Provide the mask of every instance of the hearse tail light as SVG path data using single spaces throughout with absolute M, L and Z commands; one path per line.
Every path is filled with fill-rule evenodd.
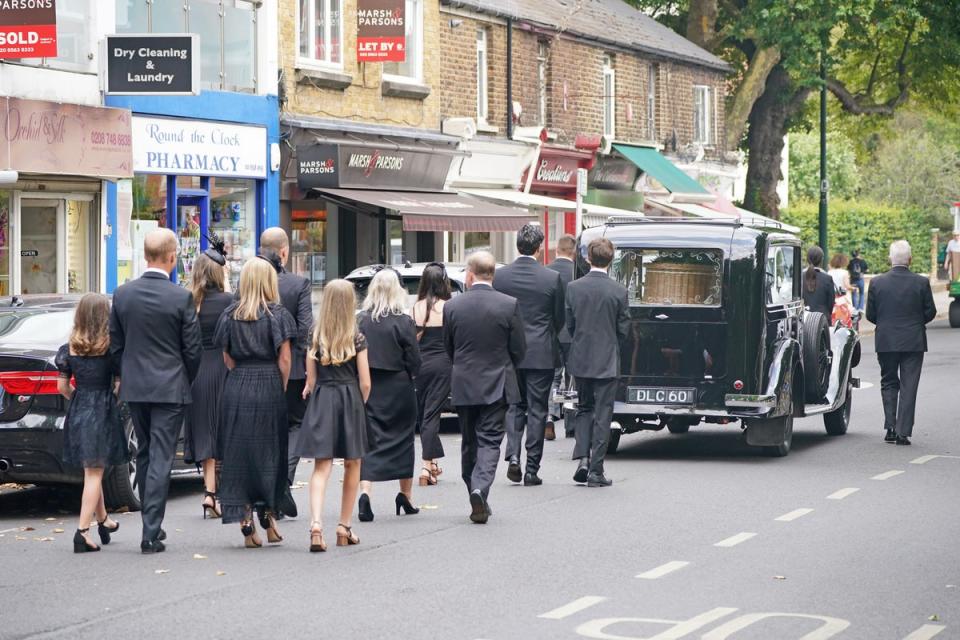
M 737 391 L 741 391 L 744 387 L 744 383 L 740 380 L 736 380 L 733 384 L 733 388 Z
M 21 396 L 44 395 L 58 395 L 58 371 L 44 371 L 8 372 L 0 372 L 0 385 L 7 394 Z

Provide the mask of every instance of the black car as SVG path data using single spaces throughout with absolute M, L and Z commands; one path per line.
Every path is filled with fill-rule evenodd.
M 602 235 L 616 246 L 610 274 L 629 290 L 631 330 L 621 352 L 621 371 L 610 449 L 615 452 L 622 433 L 668 428 L 671 433 L 683 433 L 702 421 L 723 424 L 743 424 L 747 442 L 774 456 L 786 456 L 791 446 L 794 417 L 823 414 L 826 431 L 833 436 L 846 433 L 853 399 L 850 391 L 859 381 L 851 375 L 860 358 L 859 335 L 851 328 L 829 325 L 830 318 L 805 310 L 802 298 L 801 240 L 771 220 L 740 218 L 727 221 L 675 218 L 640 218 L 614 222 L 585 231 L 580 239 L 576 278 L 590 269 L 583 257 L 590 240 Z
M 83 479 L 82 469 L 66 467 L 62 461 L 62 438 L 67 402 L 57 391 L 57 371 L 54 360 L 59 347 L 67 342 L 72 326 L 74 311 L 80 296 L 24 296 L 11 299 L 0 299 L 0 481 L 39 485 L 80 484 Z M 113 467 L 106 472 L 103 480 L 104 498 L 108 508 L 136 510 L 141 508 L 134 481 L 136 466 L 135 455 L 137 443 L 131 419 L 124 408 L 124 427 L 131 458 L 129 465 Z M 196 468 L 179 462 L 173 470 L 173 475 L 197 475 Z M 178 460 L 182 460 L 182 448 L 178 448 Z

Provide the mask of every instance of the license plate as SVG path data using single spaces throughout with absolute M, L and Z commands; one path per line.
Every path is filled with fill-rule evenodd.
M 692 388 L 635 387 L 628 387 L 628 402 L 640 404 L 673 405 L 690 405 L 694 404 L 696 396 L 696 390 Z

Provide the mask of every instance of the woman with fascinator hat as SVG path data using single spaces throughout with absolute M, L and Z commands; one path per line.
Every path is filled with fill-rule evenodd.
M 210 248 L 198 256 L 193 267 L 190 286 L 196 306 L 201 330 L 203 353 L 200 369 L 192 386 L 192 402 L 186 411 L 184 457 L 188 463 L 194 463 L 202 468 L 205 487 L 205 493 L 202 503 L 204 517 L 219 518 L 221 514 L 217 494 L 216 461 L 219 457 L 218 439 L 222 391 L 228 371 L 223 360 L 221 349 L 214 345 L 214 334 L 219 319 L 223 312 L 233 301 L 233 296 L 226 292 L 226 279 L 225 275 L 226 253 L 223 241 L 214 236 L 209 241 Z

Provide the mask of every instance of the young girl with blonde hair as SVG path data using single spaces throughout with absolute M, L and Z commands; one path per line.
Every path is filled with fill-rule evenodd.
M 322 514 L 324 497 L 334 458 L 344 458 L 344 476 L 340 516 L 336 531 L 337 547 L 358 544 L 360 539 L 352 532 L 351 521 L 359 484 L 361 460 L 367 450 L 366 417 L 364 405 L 370 393 L 371 385 L 365 337 L 358 331 L 356 317 L 356 297 L 352 284 L 345 280 L 333 280 L 324 289 L 319 320 L 316 324 L 312 344 L 307 357 L 307 379 L 303 396 L 309 399 L 294 454 L 302 458 L 314 458 L 314 468 L 310 483 L 311 536 L 310 552 L 326 551 L 322 530 Z

